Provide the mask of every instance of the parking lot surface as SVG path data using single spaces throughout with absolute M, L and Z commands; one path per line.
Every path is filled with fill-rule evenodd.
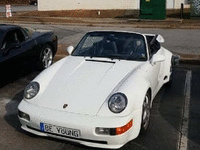
M 198 76 L 200 76 L 200 66 L 189 66 L 181 65 L 178 67 L 174 68 L 174 79 L 171 87 L 164 86 L 158 94 L 155 99 L 153 104 L 151 120 L 150 126 L 147 135 L 140 136 L 136 139 L 130 142 L 120 149 L 122 150 L 129 149 L 164 149 L 168 150 L 175 149 L 179 149 L 180 146 L 184 147 L 187 146 L 188 150 L 199 149 L 200 145 L 199 137 L 200 133 L 199 129 L 200 125 L 199 115 L 200 111 L 199 99 L 199 95 L 197 91 L 200 87 Z M 24 75 L 0 88 L 0 121 L 1 125 L 0 134 L 0 149 L 12 149 L 16 150 L 21 149 L 34 149 L 43 150 L 47 149 L 54 150 L 76 149 L 80 150 L 87 149 L 93 149 L 76 144 L 64 141 L 57 140 L 49 138 L 39 137 L 31 134 L 24 131 L 20 128 L 20 124 L 17 117 L 17 107 L 23 97 L 23 89 L 39 72 L 34 71 Z M 184 139 L 185 134 L 181 132 L 185 130 L 183 130 L 184 115 L 183 111 L 185 106 L 185 102 L 186 98 L 185 93 L 187 91 L 186 82 L 188 81 L 187 76 L 188 70 L 192 73 L 190 78 L 191 80 L 190 89 L 191 97 L 189 107 L 189 115 L 188 126 L 189 128 L 185 144 L 181 144 L 180 142 L 185 142 Z

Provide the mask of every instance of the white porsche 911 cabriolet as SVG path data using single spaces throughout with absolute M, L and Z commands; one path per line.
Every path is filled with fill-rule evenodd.
M 172 68 L 173 60 L 172 53 L 159 44 L 165 41 L 161 35 L 143 34 L 131 32 L 113 31 L 93 31 L 86 34 L 75 48 L 71 46 L 67 49 L 70 55 L 59 61 L 41 73 L 25 88 L 24 97 L 18 107 L 19 112 L 18 116 L 24 130 L 40 136 L 47 136 L 67 140 L 94 147 L 109 148 L 119 148 L 128 142 L 136 138 L 141 133 L 145 133 L 148 129 L 150 117 L 150 111 L 154 97 L 165 83 L 169 84 L 172 80 Z

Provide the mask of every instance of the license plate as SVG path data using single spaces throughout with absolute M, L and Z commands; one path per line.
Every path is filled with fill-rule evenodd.
M 52 133 L 60 135 L 73 137 L 77 138 L 80 137 L 80 130 L 67 128 L 54 125 L 52 125 L 44 123 L 40 123 L 40 130 L 44 132 Z

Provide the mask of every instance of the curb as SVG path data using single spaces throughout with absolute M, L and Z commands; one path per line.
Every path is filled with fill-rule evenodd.
M 145 19 L 128 19 L 129 22 L 177 22 L 182 23 L 183 21 L 183 19 L 173 19 L 159 20 Z
M 171 29 L 191 29 L 198 30 L 200 29 L 200 25 L 194 23 L 188 24 L 183 25 L 184 20 L 183 19 L 173 18 L 167 18 L 164 20 L 141 19 L 131 19 L 125 18 L 121 19 L 111 18 L 91 18 L 71 17 L 55 17 L 41 16 L 43 17 L 35 16 L 17 16 L 19 15 L 13 16 L 13 18 L 14 21 L 0 20 L 0 22 L 15 23 L 34 24 L 56 24 L 67 25 L 86 26 L 98 26 L 102 27 L 107 26 L 114 26 L 125 27 L 123 26 L 138 28 L 152 28 Z M 35 21 L 28 22 L 30 21 L 26 21 L 26 17 L 28 19 L 36 19 L 36 23 Z M 16 20 L 23 17 L 24 21 Z M 62 20 L 68 21 L 69 20 L 71 22 L 62 22 Z M 5 16 L 0 15 L 0 18 L 4 18 Z M 48 21 L 48 19 L 52 19 L 55 21 Z M 157 24 L 160 23 L 162 24 Z
M 200 60 L 191 60 L 193 59 L 190 60 L 180 59 L 180 63 L 183 64 L 187 64 L 196 65 L 200 65 Z
M 53 22 L 35 22 L 19 21 L 8 21 L 0 20 L 0 23 L 13 24 L 21 24 L 19 23 L 26 24 L 46 24 L 57 25 L 61 25 L 84 26 L 88 26 L 105 27 L 113 27 L 111 26 L 118 27 L 125 27 L 142 28 L 152 28 L 169 29 L 182 29 L 195 30 L 199 30 L 200 28 L 200 26 L 183 26 L 178 26 L 180 27 L 173 25 L 160 25 L 152 24 L 154 25 L 149 25 L 133 24 L 127 22 L 129 21 L 114 21 L 104 22 L 104 24 L 98 24 L 98 22 L 94 22 L 80 23 L 73 23 Z M 54 17 L 47 17 L 50 18 L 56 18 Z M 35 17 L 38 18 L 40 17 Z
M 182 54 L 174 52 L 172 52 L 175 57 L 178 57 L 178 62 L 185 64 L 187 64 L 200 65 L 200 55 L 196 54 L 198 55 L 193 55 L 191 56 L 191 54 Z M 190 57 L 188 57 L 189 55 Z
M 175 53 L 180 56 L 180 63 L 189 64 L 191 64 L 200 65 L 200 55 L 196 54 L 198 55 L 193 55 L 191 56 L 191 54 L 181 54 Z M 189 55 L 190 57 L 188 57 Z

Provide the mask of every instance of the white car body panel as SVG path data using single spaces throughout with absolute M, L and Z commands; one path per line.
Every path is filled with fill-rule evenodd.
M 69 138 L 61 137 L 61 139 L 75 141 L 81 144 L 83 144 L 89 146 L 109 148 L 118 148 L 122 146 L 124 142 L 125 142 L 129 139 L 136 138 L 139 133 L 140 123 L 141 117 L 136 115 L 142 111 L 139 109 L 132 112 L 133 113 L 128 116 L 120 117 L 102 117 L 100 116 L 82 115 L 74 113 L 67 113 L 63 111 L 62 112 L 46 108 L 41 109 L 41 107 L 33 105 L 32 104 L 30 109 L 30 104 L 27 102 L 23 102 L 25 103 L 20 103 L 19 108 L 25 108 L 23 110 L 30 114 L 30 113 L 33 114 L 30 122 L 24 119 L 19 120 L 22 124 L 22 128 L 27 131 L 41 136 L 49 136 L 54 137 L 56 136 L 46 133 L 36 131 L 41 129 L 40 128 L 40 122 L 43 122 L 44 120 L 50 124 L 65 127 L 76 129 L 80 129 L 81 131 L 81 135 L 80 139 L 73 139 Z M 108 136 L 97 135 L 94 131 L 95 131 L 95 127 L 101 126 L 109 127 L 122 126 L 126 124 L 133 117 L 131 116 L 135 116 L 134 119 L 135 121 L 133 129 L 128 132 L 127 131 L 128 137 L 127 135 L 113 136 L 112 137 Z M 97 141 L 106 141 L 109 143 L 107 144 L 101 144 L 79 140 L 81 139 L 85 139 Z M 34 130 L 27 126 L 30 126 L 35 129 L 38 129 Z M 105 139 L 101 140 L 103 136 Z
M 99 109 L 107 97 L 117 85 L 127 74 L 135 69 L 143 63 L 139 62 L 134 64 L 134 66 L 131 62 L 123 61 L 114 61 L 102 62 L 97 59 L 83 58 L 79 57 L 68 63 L 66 63 L 58 70 L 56 74 L 51 80 L 51 81 L 46 89 L 40 99 L 37 100 L 40 106 L 54 109 L 63 111 L 63 104 L 67 103 L 69 106 L 66 112 L 71 112 L 85 114 L 96 115 Z M 68 67 L 69 65 L 72 70 L 68 69 L 63 69 Z M 94 62 L 90 60 L 98 60 Z M 59 101 L 55 101 L 55 99 L 59 99 Z M 55 91 L 54 87 L 56 87 L 56 94 Z M 51 103 L 48 102 L 51 101 Z
M 24 98 L 18 107 L 20 111 L 30 115 L 30 121 L 19 117 L 23 129 L 34 134 L 42 136 L 49 136 L 76 142 L 89 146 L 107 148 L 119 148 L 131 140 L 136 138 L 140 132 L 142 111 L 142 107 L 145 96 L 148 90 L 151 94 L 151 107 L 154 98 L 162 86 L 169 81 L 172 53 L 164 48 L 162 46 L 159 51 L 154 55 L 161 56 L 160 61 L 154 57 L 150 58 L 148 55 L 148 61 L 137 61 L 102 58 L 96 58 L 73 56 L 69 56 L 64 58 L 45 70 L 32 81 L 38 82 L 40 85 L 40 91 L 35 97 L 30 100 Z M 77 129 L 81 131 L 81 137 L 77 139 L 62 136 L 62 137 L 40 131 L 40 122 L 68 128 Z M 124 93 L 128 100 L 127 107 L 120 113 L 114 113 L 109 110 L 108 105 L 108 99 L 115 93 Z M 114 136 L 104 135 L 98 135 L 94 132 L 96 127 L 101 127 L 110 128 L 121 127 L 127 124 L 133 118 L 133 126 L 126 132 L 121 135 Z M 97 141 L 106 141 L 107 144 L 99 142 Z M 159 37 L 161 42 L 165 39 Z M 66 108 L 63 107 L 67 104 Z M 149 51 L 147 46 L 147 52 Z

